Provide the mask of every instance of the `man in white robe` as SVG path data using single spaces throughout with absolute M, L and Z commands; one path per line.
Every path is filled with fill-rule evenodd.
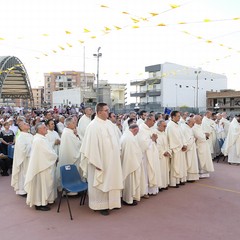
M 118 134 L 119 138 L 120 139 L 122 135 L 122 133 L 119 128 L 116 124 L 117 120 L 116 118 L 116 114 L 114 112 L 110 112 L 109 115 L 108 119 L 112 122 L 114 127 L 115 127 Z
M 159 192 L 159 188 L 163 187 L 162 186 L 161 175 L 157 145 L 156 141 L 157 139 L 157 135 L 152 127 L 154 126 L 155 120 L 155 116 L 152 114 L 148 114 L 144 123 L 141 124 L 139 128 L 139 132 L 137 135 L 138 142 L 140 147 L 142 151 L 143 157 L 142 163 L 145 175 L 146 176 L 142 178 L 142 181 L 145 180 L 145 188 L 141 190 L 141 194 L 144 198 L 148 198 L 150 194 L 151 195 L 155 195 Z
M 82 143 L 87 126 L 91 123 L 89 122 L 91 122 L 92 110 L 90 107 L 86 107 L 84 110 L 84 114 L 79 120 L 77 128 L 77 132 L 80 140 L 80 144 Z
M 161 173 L 162 185 L 162 189 L 167 190 L 170 182 L 169 176 L 170 172 L 170 159 L 172 152 L 170 149 L 167 137 L 165 130 L 167 126 L 166 121 L 162 119 L 158 121 L 157 126 L 157 130 L 156 132 L 158 137 L 157 140 L 157 146 L 159 153 L 159 157 Z
M 214 168 L 211 155 L 210 147 L 207 141 L 207 136 L 210 136 L 204 132 L 201 125 L 202 121 L 202 117 L 199 115 L 194 115 L 195 123 L 192 129 L 194 134 L 195 140 L 196 138 L 197 153 L 199 165 L 199 177 L 202 178 L 209 177 L 210 175 L 209 173 L 214 171 Z
M 186 123 L 181 125 L 183 131 L 184 137 L 186 141 L 187 147 L 186 153 L 187 171 L 187 181 L 189 182 L 193 182 L 197 180 L 199 180 L 199 173 L 198 162 L 196 146 L 194 134 L 192 128 L 194 126 L 195 122 L 196 121 L 192 118 L 189 117 L 186 119 Z
M 84 176 L 87 177 L 88 185 L 89 207 L 94 210 L 99 210 L 102 215 L 108 215 L 110 209 L 119 208 L 121 207 L 121 192 L 123 188 L 123 182 L 120 155 L 120 145 L 118 136 L 116 130 L 113 126 L 112 122 L 107 119 L 108 117 L 109 108 L 106 103 L 98 103 L 96 107 L 96 115 L 93 121 L 88 126 L 81 147 L 81 166 Z
M 81 144 L 79 139 L 74 132 L 76 128 L 76 119 L 73 117 L 69 117 L 65 119 L 65 127 L 62 134 L 61 139 L 61 143 L 59 149 L 59 161 L 57 165 L 57 182 L 59 187 L 60 185 L 60 167 L 67 164 L 72 164 L 76 165 L 77 169 L 80 170 L 79 166 L 80 162 L 80 148 Z M 69 195 L 74 195 L 71 193 L 69 193 Z
M 219 122 L 219 124 L 223 126 L 225 135 L 225 139 L 223 140 L 225 140 L 228 134 L 229 126 L 230 126 L 230 122 L 227 118 L 227 113 L 225 112 L 224 111 L 221 115 L 222 117 Z
M 124 187 L 122 196 L 123 202 L 124 204 L 129 205 L 137 205 L 137 201 L 140 201 L 140 186 L 141 172 L 142 152 L 138 144 L 137 140 L 135 136 L 136 136 L 139 130 L 139 128 L 137 124 L 133 124 L 129 126 L 129 130 L 126 130 L 122 136 L 120 140 L 121 148 L 121 156 L 123 175 L 123 183 Z
M 211 111 L 207 111 L 205 115 L 202 120 L 202 128 L 207 137 L 207 141 L 209 145 L 212 156 L 212 158 L 215 158 L 217 156 L 216 149 L 216 144 L 217 140 L 215 126 L 215 122 L 211 119 L 212 115 L 212 113 Z
M 57 191 L 55 181 L 55 171 L 56 167 L 57 155 L 50 145 L 48 141 L 45 136 L 47 133 L 47 128 L 44 123 L 38 123 L 36 126 L 36 134 L 33 139 L 32 149 L 30 155 L 30 159 L 25 181 L 25 188 L 24 188 L 27 193 L 27 198 L 26 203 L 31 207 L 35 205 L 36 210 L 46 211 L 50 210 L 50 207 L 46 205 L 53 203 L 57 197 Z
M 50 143 L 50 144 L 58 156 L 59 154 L 59 146 L 61 141 L 59 135 L 54 129 L 55 129 L 55 125 L 53 120 L 51 119 L 49 120 L 47 120 L 46 123 L 45 123 L 48 129 L 47 132 L 46 137 Z
M 123 122 L 122 127 L 122 132 L 124 133 L 125 130 L 128 129 L 129 125 L 128 123 L 129 119 L 133 119 L 136 120 L 136 112 L 132 111 L 129 113 L 129 117 Z
M 139 115 L 139 119 L 137 121 L 137 125 L 139 126 L 143 123 L 145 122 L 147 115 L 147 111 L 143 110 L 141 111 L 140 111 Z
M 172 155 L 170 169 L 170 186 L 176 188 L 180 187 L 178 186 L 180 185 L 184 185 L 187 179 L 187 174 L 186 157 L 185 153 L 187 149 L 187 146 L 180 126 L 178 123 L 180 119 L 180 112 L 178 111 L 172 111 L 171 114 L 171 120 L 168 122 L 166 130 L 167 135 L 170 148 L 172 151 Z
M 30 155 L 32 144 L 33 139 L 33 135 L 29 133 L 30 128 L 29 124 L 25 122 L 21 122 L 21 124 L 19 124 L 19 128 L 21 131 L 17 139 L 16 140 L 14 152 L 13 163 L 12 172 L 11 185 L 16 193 L 17 194 L 22 196 L 26 196 L 26 192 L 24 189 L 24 185 L 26 174 L 28 167 Z
M 64 127 L 65 128 L 64 124 L 65 118 L 64 116 L 59 116 L 59 122 L 56 124 L 59 136 L 61 137 Z
M 240 163 L 240 117 L 239 115 L 235 117 L 230 124 L 228 134 L 226 140 L 225 139 L 224 154 L 225 156 L 228 155 L 228 163 L 231 164 L 235 164 L 239 165 Z

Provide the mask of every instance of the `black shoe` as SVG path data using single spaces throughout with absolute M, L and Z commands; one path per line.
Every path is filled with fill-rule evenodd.
M 165 190 L 168 190 L 168 187 L 164 188 L 161 189 Z
M 133 200 L 133 203 L 128 203 L 124 201 L 123 200 L 123 205 L 132 206 L 136 206 L 138 204 L 136 200 Z
M 187 180 L 188 183 L 194 183 L 196 181 L 194 180 Z
M 105 216 L 109 215 L 109 210 L 107 209 L 103 209 L 105 210 L 100 210 L 100 214 Z
M 19 196 L 23 197 L 27 197 L 27 193 L 25 194 L 19 194 Z
M 185 185 L 185 183 L 184 182 L 180 182 L 179 186 L 180 185 Z
M 8 172 L 2 172 L 1 175 L 4 176 L 9 176 Z
M 171 188 L 179 188 L 179 185 L 175 185 L 177 186 L 168 186 Z
M 36 211 L 37 210 L 44 211 L 49 211 L 50 209 L 50 207 L 46 206 L 35 206 Z
M 164 189 L 165 188 L 159 188 L 159 192 L 162 192 Z

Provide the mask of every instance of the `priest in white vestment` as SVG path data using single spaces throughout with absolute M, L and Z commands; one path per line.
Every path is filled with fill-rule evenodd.
M 172 154 L 172 152 L 170 148 L 165 130 L 167 126 L 166 121 L 162 119 L 157 122 L 157 128 L 156 132 L 158 137 L 157 140 L 157 146 L 159 153 L 159 157 L 161 173 L 162 185 L 162 189 L 167 190 L 170 182 L 169 176 L 170 178 L 170 158 Z
M 225 139 L 227 137 L 230 124 L 230 122 L 227 118 L 227 114 L 228 113 L 224 112 L 221 114 L 222 118 L 220 120 L 220 124 L 223 125 L 225 135 Z
M 143 123 L 145 122 L 147 115 L 147 111 L 143 110 L 139 112 L 139 119 L 137 121 L 137 125 L 139 126 Z
M 32 149 L 30 155 L 30 159 L 25 181 L 25 188 L 24 188 L 27 193 L 27 198 L 26 203 L 31 207 L 35 205 L 36 210 L 46 211 L 50 210 L 50 207 L 46 205 L 53 203 L 57 197 L 57 191 L 55 181 L 55 173 L 56 167 L 57 155 L 50 145 L 48 141 L 45 136 L 47 133 L 47 128 L 44 123 L 38 123 L 36 126 L 36 134 L 33 139 Z
M 178 111 L 172 111 L 171 114 L 171 120 L 168 122 L 166 130 L 167 135 L 170 148 L 172 151 L 172 155 L 170 169 L 170 186 L 178 189 L 179 185 L 184 185 L 187 179 L 187 174 L 186 157 L 185 153 L 187 149 L 186 141 L 185 140 L 180 126 L 178 123 L 180 119 L 180 112 Z
M 65 118 L 64 116 L 59 116 L 59 122 L 56 124 L 59 136 L 61 137 L 64 127 L 65 128 L 64 124 Z
M 81 163 L 80 165 L 83 171 L 84 176 L 87 177 L 88 185 L 89 207 L 94 210 L 99 210 L 102 215 L 109 215 L 109 210 L 121 207 L 121 192 L 123 188 L 123 181 L 120 154 L 120 142 L 116 130 L 113 126 L 112 122 L 107 119 L 108 117 L 109 107 L 104 103 L 98 103 L 96 107 L 96 115 L 93 121 L 88 126 L 81 147 Z
M 212 113 L 211 111 L 207 111 L 205 115 L 202 120 L 202 128 L 207 137 L 207 142 L 209 145 L 212 156 L 212 158 L 215 158 L 217 155 L 216 150 L 216 146 L 217 140 L 215 122 L 211 119 Z
M 228 160 L 229 164 L 240 164 L 240 116 L 235 116 L 230 124 L 227 137 L 225 141 L 224 148 L 224 154 L 225 156 L 228 155 Z
M 199 176 L 200 178 L 209 177 L 210 175 L 209 173 L 214 171 L 214 168 L 211 155 L 210 147 L 208 143 L 206 137 L 207 139 L 208 134 L 204 133 L 204 132 L 201 125 L 202 121 L 202 117 L 199 115 L 194 115 L 195 123 L 192 129 L 194 134 L 195 140 L 196 138 L 197 153 L 199 165 Z
M 119 138 L 120 139 L 122 135 L 122 133 L 119 128 L 116 124 L 117 123 L 116 114 L 114 112 L 110 112 L 109 115 L 108 119 L 113 123 L 114 129 L 115 127 L 118 134 Z
M 187 181 L 189 182 L 193 182 L 197 180 L 199 180 L 199 173 L 198 162 L 196 146 L 194 134 L 192 128 L 194 126 L 195 122 L 194 118 L 187 117 L 189 118 L 186 119 L 186 123 L 181 125 L 185 140 L 186 140 L 187 148 L 186 152 L 187 172 Z
M 57 183 L 59 188 L 60 186 L 60 167 L 67 164 L 72 164 L 76 165 L 77 169 L 80 170 L 79 166 L 80 162 L 80 148 L 81 144 L 79 139 L 74 132 L 75 132 L 76 126 L 76 119 L 73 117 L 69 117 L 65 119 L 65 127 L 62 134 L 61 139 L 61 143 L 59 149 L 59 160 L 57 166 Z M 72 195 L 71 193 L 68 195 Z
M 84 114 L 79 120 L 77 127 L 77 132 L 80 140 L 80 144 L 82 143 L 87 126 L 91 123 L 89 122 L 91 122 L 92 110 L 90 107 L 86 107 L 84 110 Z
M 45 123 L 48 129 L 47 132 L 46 137 L 48 140 L 50 144 L 58 156 L 59 154 L 59 146 L 61 141 L 58 133 L 54 130 L 55 126 L 53 119 L 49 119 L 51 120 L 47 120 L 46 123 Z
M 141 179 L 144 181 L 145 179 L 145 185 L 144 189 L 141 189 L 141 195 L 145 198 L 149 197 L 149 193 L 151 195 L 155 195 L 159 192 L 159 188 L 163 187 L 162 186 L 161 175 L 161 171 L 159 161 L 159 157 L 156 140 L 157 140 L 157 135 L 152 127 L 154 126 L 155 120 L 155 116 L 152 114 L 148 114 L 144 123 L 141 124 L 139 128 L 139 132 L 137 135 L 138 142 L 143 154 L 143 159 L 142 163 L 145 175 L 145 177 Z
M 133 124 L 129 126 L 129 130 L 126 130 L 122 136 L 120 140 L 121 148 L 121 156 L 123 175 L 123 183 L 124 187 L 122 196 L 123 202 L 124 204 L 129 205 L 137 205 L 137 201 L 140 201 L 140 191 L 141 185 L 140 187 L 141 172 L 142 152 L 138 144 L 137 140 L 135 136 L 136 136 L 139 130 L 139 128 L 137 124 Z
M 19 128 L 21 132 L 16 140 L 14 151 L 13 164 L 12 170 L 11 185 L 16 193 L 16 194 L 24 196 L 26 195 L 26 191 L 24 189 L 24 184 L 28 167 L 30 155 L 32 144 L 33 139 L 33 135 L 29 133 L 30 128 L 29 124 L 25 122 L 21 122 L 21 124 L 19 124 Z

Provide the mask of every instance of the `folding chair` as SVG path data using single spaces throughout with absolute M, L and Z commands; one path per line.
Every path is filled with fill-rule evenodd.
M 88 185 L 88 184 L 82 181 L 79 173 L 76 166 L 73 164 L 69 165 L 64 165 L 60 167 L 60 168 L 61 181 L 62 189 L 59 201 L 57 212 L 59 212 L 62 198 L 63 194 L 65 193 L 67 201 L 69 212 L 71 220 L 73 220 L 69 202 L 68 195 L 67 193 L 73 192 L 77 193 L 81 193 L 80 201 L 80 205 L 84 205 L 87 193 Z

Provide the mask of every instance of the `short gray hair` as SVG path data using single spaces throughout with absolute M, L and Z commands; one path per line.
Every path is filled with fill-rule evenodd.
M 36 124 L 35 129 L 36 133 L 38 133 L 40 128 L 44 125 L 46 126 L 44 122 L 40 122 Z
M 64 122 L 65 127 L 68 127 L 71 122 L 72 122 L 74 118 L 73 117 L 69 117 L 65 119 Z
M 164 122 L 166 121 L 164 119 L 160 119 L 157 123 L 157 126 L 159 126 Z

